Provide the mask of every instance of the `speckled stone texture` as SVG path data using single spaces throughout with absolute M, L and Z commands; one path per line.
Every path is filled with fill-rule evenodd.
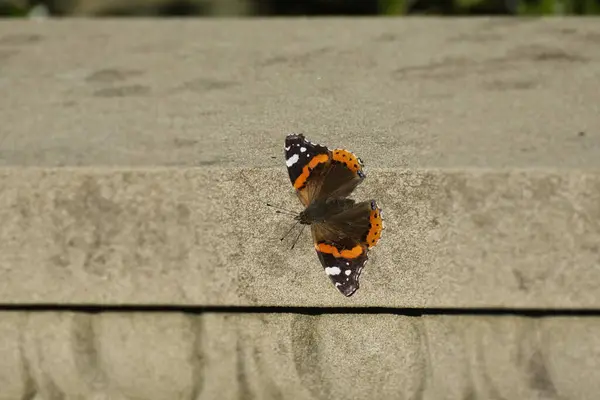
M 437 316 L 411 317 L 381 314 L 373 315 L 208 314 L 102 313 L 49 313 L 0 313 L 0 388 L 0 399 L 136 399 L 163 400 L 186 399 L 273 399 L 284 398 L 307 399 L 421 398 L 432 399 L 499 398 L 522 399 L 589 399 L 600 390 L 600 318 L 546 318 Z
M 220 399 L 493 399 L 595 399 L 599 391 L 600 283 L 600 96 L 600 26 L 595 19 L 338 19 L 266 20 L 4 21 L 0 27 L 0 309 L 0 399 L 48 400 Z M 291 132 L 303 132 L 313 141 L 353 151 L 366 162 L 368 177 L 355 194 L 356 199 L 376 199 L 384 209 L 387 229 L 364 270 L 359 291 L 351 299 L 340 295 L 323 272 L 306 233 L 290 252 L 291 241 L 278 241 L 293 221 L 266 207 L 266 201 L 300 211 L 285 170 L 282 139 Z M 455 315 L 327 314 L 318 316 L 278 313 L 281 306 L 453 308 Z M 273 313 L 178 313 L 182 306 L 271 306 Z M 458 314 L 476 307 L 550 310 L 544 318 Z M 141 312 L 140 305 L 156 305 L 157 313 Z M 73 305 L 91 305 L 98 313 L 87 313 Z M 556 309 L 572 310 L 559 318 Z
M 299 210 L 284 169 L 187 168 L 141 169 L 65 168 L 58 169 L 11 168 L 0 171 L 0 218 L 3 222 L 0 243 L 0 302 L 16 304 L 36 303 L 305 306 L 598 308 L 600 301 L 599 243 L 600 239 L 600 174 L 586 171 L 409 170 L 372 169 L 356 198 L 376 198 L 385 210 L 386 226 L 383 239 L 373 251 L 361 279 L 361 288 L 352 298 L 344 298 L 332 285 L 319 263 L 308 233 L 303 236 L 294 250 L 289 249 L 292 238 L 282 243 L 278 239 L 292 224 L 290 218 L 277 215 L 264 205 L 264 199 Z

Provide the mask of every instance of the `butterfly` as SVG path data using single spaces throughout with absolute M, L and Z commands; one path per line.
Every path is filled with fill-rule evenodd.
M 352 296 L 359 288 L 359 277 L 368 259 L 368 251 L 375 246 L 381 237 L 384 226 L 382 211 L 375 200 L 356 202 L 348 197 L 366 177 L 361 159 L 346 149 L 329 149 L 325 146 L 310 142 L 301 134 L 289 134 L 285 140 L 285 156 L 288 173 L 295 192 L 305 209 L 294 217 L 297 223 L 310 226 L 315 249 L 325 272 L 339 291 L 346 296 Z

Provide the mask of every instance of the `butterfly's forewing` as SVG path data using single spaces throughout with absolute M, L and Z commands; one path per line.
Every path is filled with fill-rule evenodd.
M 309 141 L 301 134 L 293 134 L 287 136 L 285 142 L 285 152 L 286 164 L 291 182 L 298 196 L 303 204 L 307 207 L 318 195 L 325 175 L 331 160 L 331 155 L 327 147 L 316 144 Z

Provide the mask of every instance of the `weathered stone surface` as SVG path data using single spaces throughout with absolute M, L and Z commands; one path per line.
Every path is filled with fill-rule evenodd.
M 261 21 L 9 21 L 0 25 L 0 215 L 0 303 L 148 304 L 437 307 L 520 307 L 597 308 L 600 303 L 600 223 L 599 90 L 589 82 L 600 81 L 600 27 L 590 19 L 548 20 L 314 19 L 292 20 Z M 305 234 L 293 251 L 278 239 L 291 223 L 263 205 L 267 200 L 299 211 L 286 175 L 281 148 L 285 132 L 305 131 L 312 140 L 352 149 L 366 161 L 369 177 L 357 193 L 359 199 L 376 198 L 384 208 L 388 228 L 365 270 L 360 291 L 350 299 L 343 298 L 328 281 Z
M 31 304 L 137 305 L 141 304 L 192 305 L 573 308 L 600 308 L 600 146 L 599 91 L 591 82 L 600 81 L 600 30 L 593 20 L 374 20 L 310 19 L 294 21 L 87 21 L 5 22 L 0 30 L 0 305 L 16 308 Z M 590 399 L 599 393 L 600 327 L 599 317 L 522 318 L 516 317 L 354 315 L 30 312 L 0 312 L 0 398 L 121 400 L 140 399 L 277 399 L 428 398 Z M 385 209 L 387 230 L 365 270 L 360 291 L 346 300 L 327 281 L 306 234 L 292 252 L 278 239 L 291 223 L 264 206 L 266 200 L 298 211 L 282 160 L 283 134 L 303 130 L 312 140 L 352 149 L 367 162 L 369 177 L 355 195 L 360 199 L 376 198 Z
M 600 304 L 599 248 L 600 238 L 600 175 L 581 171 L 548 172 L 536 171 L 449 171 L 437 170 L 405 171 L 375 170 L 357 194 L 357 198 L 376 198 L 385 209 L 386 231 L 380 245 L 373 250 L 362 278 L 362 286 L 358 293 L 347 300 L 334 289 L 320 265 L 306 232 L 293 251 L 289 251 L 290 239 L 281 243 L 278 238 L 291 224 L 290 219 L 275 214 L 263 204 L 267 200 L 299 209 L 283 171 L 211 168 L 150 170 L 66 169 L 13 169 L 0 172 L 0 271 L 0 302 L 16 304 L 39 303 L 249 305 L 308 306 L 315 305 L 426 307 L 520 307 L 595 308 Z
M 228 20 L 129 20 L 5 21 L 0 26 L 0 114 L 0 165 L 39 166 L 159 166 L 282 167 L 282 134 L 291 131 L 304 131 L 314 140 L 355 150 L 371 168 L 398 168 L 599 168 L 600 95 L 592 83 L 600 80 L 600 28 L 594 19 L 577 18 L 561 19 L 308 19 Z
M 571 317 L 534 319 L 514 317 L 411 317 L 388 315 L 330 315 L 312 316 L 293 314 L 220 314 L 100 313 L 0 313 L 0 330 L 3 339 L 0 345 L 0 399 L 32 398 L 41 399 L 158 399 L 272 399 L 292 397 L 299 399 L 393 399 L 397 398 L 454 399 L 475 398 L 592 399 L 600 388 L 600 319 Z

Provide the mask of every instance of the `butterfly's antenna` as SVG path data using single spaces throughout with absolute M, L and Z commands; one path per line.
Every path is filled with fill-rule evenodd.
M 297 221 L 285 234 L 285 235 L 280 238 L 280 241 L 283 241 L 298 224 L 301 221 Z
M 298 215 L 297 214 L 297 213 L 287 209 L 277 206 L 273 205 L 269 203 L 266 203 L 267 206 L 271 207 L 276 209 L 276 213 L 279 214 L 284 214 L 294 216 Z
M 295 246 L 303 232 L 304 229 L 306 225 L 302 225 L 302 227 L 300 231 L 296 237 L 292 245 L 291 250 L 294 249 Z

